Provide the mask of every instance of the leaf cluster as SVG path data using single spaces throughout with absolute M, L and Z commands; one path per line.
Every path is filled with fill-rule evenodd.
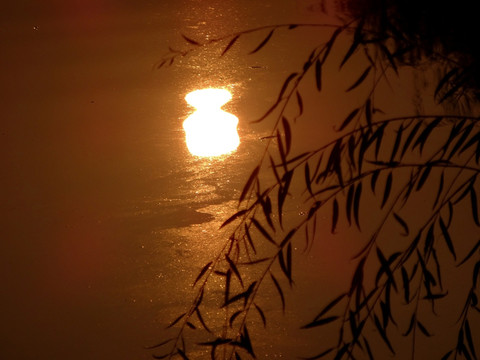
M 314 47 L 302 66 L 286 77 L 273 104 L 255 123 L 272 117 L 275 121 L 264 154 L 249 176 L 241 192 L 238 210 L 221 225 L 233 229 L 220 253 L 201 269 L 193 284 L 197 294 L 190 308 L 168 326 L 177 329 L 177 335 L 151 348 L 156 350 L 171 347 L 153 358 L 187 358 L 194 347 L 209 348 L 211 358 L 245 359 L 256 357 L 254 343 L 249 330 L 254 323 L 268 324 L 268 314 L 262 306 L 262 295 L 273 288 L 278 296 L 278 302 L 284 312 L 287 306 L 285 291 L 294 284 L 294 249 L 300 241 L 308 251 L 318 237 L 320 211 L 325 208 L 331 214 L 330 231 L 336 234 L 344 224 L 366 233 L 366 241 L 354 258 L 356 264 L 349 286 L 320 310 L 303 328 L 307 332 L 330 326 L 338 331 L 338 340 L 304 359 L 318 359 L 328 356 L 335 359 L 380 358 L 376 337 L 382 342 L 386 350 L 395 355 L 398 351 L 392 332 L 410 339 L 413 359 L 419 338 L 436 336 L 433 328 L 429 328 L 424 303 L 436 317 L 436 305 L 450 296 L 442 275 L 449 265 L 471 269 L 472 275 L 467 295 L 456 324 L 456 344 L 445 352 L 444 359 L 461 357 L 476 359 L 475 337 L 470 326 L 473 317 L 479 312 L 478 297 L 480 282 L 480 240 L 477 235 L 467 239 L 458 239 L 453 230 L 456 213 L 466 206 L 471 210 L 467 220 L 474 226 L 480 227 L 478 204 L 480 161 L 480 137 L 479 118 L 471 115 L 423 114 L 392 118 L 385 115 L 375 104 L 376 86 L 402 65 L 404 53 L 399 49 L 393 50 L 386 45 L 388 39 L 374 38 L 365 18 L 340 26 L 326 26 L 332 32 L 329 40 Z M 348 92 L 366 89 L 364 99 L 340 121 L 335 138 L 305 153 L 297 154 L 292 139 L 292 127 L 304 113 L 303 85 L 308 77 L 313 77 L 317 92 L 322 93 L 323 71 L 340 36 L 351 36 L 352 42 L 339 64 L 339 69 L 360 53 L 365 57 L 367 65 L 344 91 Z M 266 47 L 279 29 L 293 30 L 302 24 L 286 24 L 254 29 L 203 42 L 183 36 L 192 49 L 218 42 L 223 44 L 222 57 L 243 37 L 252 32 L 265 32 L 265 37 L 250 53 L 254 53 Z M 205 314 L 204 294 L 212 290 L 206 284 L 221 284 L 220 308 L 224 313 L 224 326 L 212 326 Z M 434 194 L 423 217 L 418 219 L 409 218 L 409 210 L 428 190 Z M 294 219 L 288 218 L 287 205 L 298 200 L 293 194 L 297 183 L 302 183 L 300 192 L 305 216 Z M 456 86 L 455 71 L 440 78 L 435 94 L 447 100 L 445 90 Z M 374 228 L 366 230 L 362 216 L 368 206 L 370 212 L 376 211 L 378 221 Z M 200 331 L 208 339 L 195 343 L 189 341 L 188 331 Z M 170 51 L 170 59 L 187 55 L 193 50 L 181 52 Z M 406 327 L 399 319 L 399 312 L 409 314 Z M 294 108 L 297 116 L 293 120 L 285 114 Z M 396 238 L 400 246 L 393 250 L 389 243 Z M 269 173 L 271 181 L 261 181 L 262 173 Z M 459 251 L 467 242 L 468 252 Z M 174 60 L 165 60 L 160 65 L 171 64 Z M 398 233 L 391 234 L 392 225 Z M 404 309 L 399 311 L 399 301 Z

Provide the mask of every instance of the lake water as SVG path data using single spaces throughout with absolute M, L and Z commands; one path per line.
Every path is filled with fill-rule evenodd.
M 192 279 L 222 241 L 217 227 L 235 207 L 235 201 L 251 168 L 256 164 L 264 144 L 259 140 L 268 127 L 251 127 L 248 122 L 261 114 L 275 97 L 270 81 L 281 82 L 291 59 L 267 53 L 248 58 L 242 51 L 257 44 L 265 34 L 244 44 L 223 59 L 218 58 L 219 50 L 209 50 L 170 68 L 157 71 L 151 70 L 168 48 L 185 46 L 180 33 L 199 37 L 207 33 L 215 35 L 263 24 L 309 20 L 318 15 L 311 11 L 314 1 L 266 2 L 253 6 L 247 1 L 115 1 L 40 2 L 24 0 L 6 5 L 1 15 L 0 37 L 3 49 L 0 62 L 3 69 L 0 100 L 2 110 L 1 151 L 2 166 L 1 293 L 1 359 L 149 359 L 151 354 L 142 347 L 159 341 L 164 326 L 188 304 Z M 226 108 L 240 118 L 241 145 L 236 153 L 224 158 L 206 160 L 192 157 L 186 150 L 181 123 L 190 112 L 183 98 L 190 90 L 212 86 L 228 86 L 235 97 Z M 271 350 L 272 354 L 282 355 L 282 349 Z

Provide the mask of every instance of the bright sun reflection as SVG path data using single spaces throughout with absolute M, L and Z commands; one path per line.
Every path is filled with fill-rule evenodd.
M 206 157 L 217 156 L 229 153 L 235 150 L 238 146 L 240 142 L 237 130 L 238 118 L 235 116 L 222 110 L 221 107 L 232 98 L 230 92 L 224 89 L 215 89 L 211 88 L 194 91 L 186 95 L 185 100 L 191 105 L 198 109 L 182 123 L 186 133 L 186 143 L 189 150 L 193 155 Z

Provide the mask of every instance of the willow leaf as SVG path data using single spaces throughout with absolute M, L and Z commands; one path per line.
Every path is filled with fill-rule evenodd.
M 393 179 L 392 172 L 390 172 L 387 177 L 387 178 L 385 186 L 384 193 L 382 201 L 381 208 L 383 208 L 388 199 L 389 195 L 390 195 Z
M 286 148 L 285 153 L 287 155 L 289 154 L 291 146 L 291 139 L 292 139 L 290 126 L 288 121 L 284 115 L 282 118 L 282 124 L 284 129 L 285 137 Z
M 277 245 L 276 243 L 271 236 L 263 226 L 254 218 L 251 219 L 251 220 L 254 225 L 267 240 L 272 243 L 276 245 Z
M 455 261 L 456 259 L 456 254 L 454 248 L 453 243 L 449 234 L 447 227 L 444 222 L 441 216 L 439 219 L 439 223 L 441 231 L 442 231 L 443 237 L 446 243 L 448 248 L 454 259 Z
M 350 87 L 346 89 L 346 92 L 348 92 L 354 89 L 360 85 L 365 79 L 368 75 L 372 68 L 372 66 L 368 66 L 360 76 Z
M 171 328 L 172 327 L 180 321 L 186 314 L 186 312 L 184 313 L 179 316 L 168 325 L 167 328 Z
M 349 114 L 342 123 L 339 128 L 338 131 L 342 131 L 354 118 L 357 113 L 358 113 L 360 109 L 358 108 L 355 109 L 349 113 Z
M 267 323 L 266 318 L 263 311 L 258 305 L 254 303 L 254 305 L 262 320 L 264 327 L 266 327 Z
M 241 35 L 236 35 L 236 36 L 231 39 L 231 40 L 225 48 L 222 53 L 221 56 L 225 55 L 226 52 L 230 50 L 230 49 L 238 39 L 240 36 Z
M 241 203 L 243 201 L 250 190 L 255 180 L 256 179 L 260 169 L 260 166 L 257 166 L 252 172 L 245 185 L 243 189 L 239 199 L 239 203 Z
M 334 348 L 332 347 L 314 356 L 310 357 L 300 358 L 303 360 L 316 360 L 321 358 L 330 353 L 330 352 L 334 350 Z
M 409 232 L 409 228 L 408 225 L 397 213 L 393 212 L 393 216 L 398 223 L 400 224 L 404 231 L 405 232 L 400 235 L 404 236 L 408 236 Z
M 213 262 L 211 261 L 205 265 L 200 272 L 195 280 L 193 284 L 194 287 L 196 284 L 202 277 L 208 269 L 209 269 Z
M 283 312 L 285 312 L 285 300 L 282 288 L 281 287 L 277 280 L 274 276 L 273 274 L 270 274 L 272 280 L 279 294 L 281 299 Z
M 345 210 L 346 212 L 347 222 L 348 220 L 349 225 L 351 225 L 351 217 L 352 209 L 354 194 L 355 187 L 353 183 L 352 185 L 350 185 L 347 193 L 346 206 Z
M 320 91 L 322 90 L 322 64 L 319 59 L 318 61 L 317 59 L 315 66 L 315 77 L 317 90 Z
M 472 184 L 470 187 L 470 195 L 471 203 L 472 215 L 473 219 L 477 226 L 480 226 L 480 221 L 479 216 L 477 199 L 476 192 L 473 185 L 473 181 Z
M 257 52 L 265 46 L 268 42 L 272 36 L 275 30 L 276 29 L 274 29 L 270 31 L 270 32 L 258 46 L 248 54 L 252 54 Z
M 297 91 L 296 90 L 297 105 L 298 103 L 299 111 L 299 115 L 297 116 L 301 116 L 303 113 L 303 100 L 301 94 Z
M 333 203 L 332 216 L 332 221 L 331 232 L 332 234 L 336 232 L 335 231 L 338 219 L 339 211 L 338 203 L 337 199 L 334 199 Z
M 200 46 L 202 45 L 198 42 L 190 38 L 183 34 L 182 33 L 182 37 L 189 43 L 196 46 Z
M 403 285 L 404 291 L 404 298 L 406 303 L 408 304 L 410 301 L 410 285 L 409 287 L 410 281 L 406 270 L 402 265 L 401 272 Z
M 470 251 L 467 255 L 457 266 L 461 266 L 462 265 L 471 258 L 471 257 L 480 247 L 480 239 L 476 244 Z
M 237 212 L 231 216 L 226 220 L 224 221 L 220 227 L 220 229 L 237 219 L 237 218 L 242 216 L 242 215 L 246 214 L 248 210 L 244 209 Z
M 360 182 L 357 186 L 355 193 L 354 201 L 353 205 L 354 215 L 355 221 L 358 229 L 360 230 L 359 214 L 360 204 L 361 195 L 362 189 L 362 183 Z
M 239 281 L 242 287 L 244 286 L 242 278 L 239 272 L 237 267 L 233 261 L 232 261 L 228 255 L 229 254 L 225 254 L 225 257 L 228 263 L 230 268 L 235 275 Z

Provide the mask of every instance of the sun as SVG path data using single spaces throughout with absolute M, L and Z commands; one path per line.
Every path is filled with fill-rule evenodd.
M 204 157 L 212 157 L 230 153 L 236 150 L 240 142 L 239 136 L 237 130 L 238 118 L 232 114 L 226 112 L 220 108 L 233 97 L 231 93 L 224 89 L 219 89 L 210 88 L 193 91 L 186 95 L 185 99 L 187 103 L 198 109 L 183 122 L 183 127 L 186 134 L 186 145 L 192 155 Z

